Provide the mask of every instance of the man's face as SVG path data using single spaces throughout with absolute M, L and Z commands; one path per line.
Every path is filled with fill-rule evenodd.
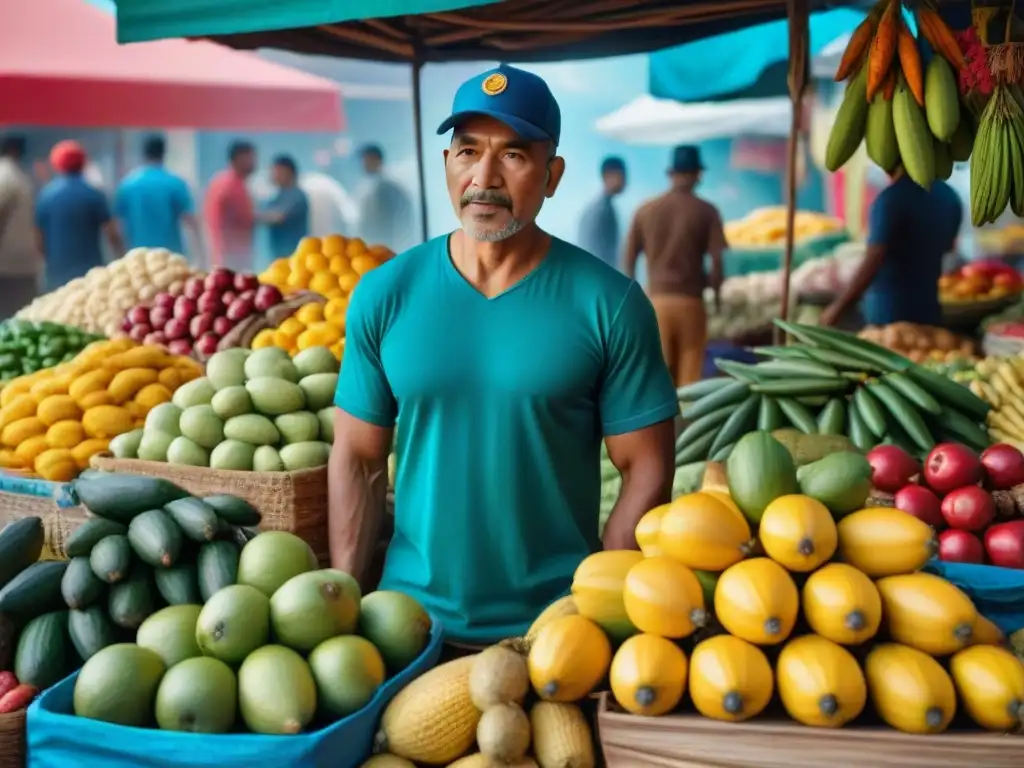
M 234 165 L 239 174 L 245 177 L 249 176 L 256 170 L 256 161 L 255 152 L 251 151 L 247 151 L 237 155 Z
M 293 180 L 293 176 L 291 170 L 286 166 L 279 164 L 275 164 L 272 168 L 272 180 L 275 185 L 279 187 L 290 186 Z
M 626 184 L 626 179 L 625 175 L 622 171 L 614 170 L 604 173 L 604 179 L 606 188 L 611 195 L 618 195 L 624 191 Z
M 453 207 L 467 235 L 477 241 L 496 242 L 513 236 L 536 219 L 545 199 L 553 196 L 564 172 L 564 160 L 554 156 L 548 143 L 524 141 L 507 125 L 491 118 L 477 117 L 466 121 L 457 129 L 450 148 L 444 152 L 447 184 Z
M 361 155 L 361 157 L 364 170 L 367 174 L 376 174 L 380 172 L 382 167 L 382 160 L 376 153 L 368 152 Z

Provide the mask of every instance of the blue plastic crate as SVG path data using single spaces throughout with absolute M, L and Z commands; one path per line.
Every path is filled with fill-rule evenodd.
M 73 716 L 73 693 L 78 672 L 44 692 L 30 707 L 27 714 L 27 768 L 225 768 L 357 768 L 370 754 L 380 718 L 386 705 L 410 682 L 435 666 L 442 652 L 443 629 L 432 616 L 433 629 L 428 647 L 410 666 L 384 684 L 365 708 L 323 729 L 292 736 L 276 736 L 240 733 L 205 735 L 121 726 Z

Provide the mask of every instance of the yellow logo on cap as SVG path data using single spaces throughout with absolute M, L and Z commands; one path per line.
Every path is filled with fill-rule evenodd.
M 490 96 L 495 96 L 500 94 L 505 91 L 508 85 L 507 77 L 503 74 L 499 73 L 494 73 L 484 80 L 481 87 L 484 93 Z

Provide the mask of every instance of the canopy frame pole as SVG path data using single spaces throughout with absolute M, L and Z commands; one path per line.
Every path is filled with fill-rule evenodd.
M 788 144 L 785 198 L 786 202 L 786 227 L 782 274 L 781 299 L 781 317 L 784 321 L 788 319 L 790 303 L 790 287 L 794 246 L 797 181 L 797 166 L 799 137 L 802 120 L 802 104 L 809 76 L 809 0 L 787 0 L 787 13 L 789 33 L 789 51 L 788 84 L 792 107 L 790 134 Z M 777 325 L 774 329 L 774 338 L 776 345 L 784 342 L 784 334 Z
M 428 238 L 428 222 L 427 199 L 425 176 L 425 160 L 422 130 L 422 98 L 421 75 L 423 64 L 422 59 L 418 57 L 413 60 L 411 68 L 412 82 L 412 111 L 414 130 L 415 149 L 418 177 L 418 187 L 420 202 L 420 212 L 421 218 L 420 225 L 422 242 L 426 242 Z

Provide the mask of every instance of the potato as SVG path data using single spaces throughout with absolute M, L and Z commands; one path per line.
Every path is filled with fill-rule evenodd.
M 151 301 L 159 291 L 158 286 L 150 284 L 148 285 L 143 285 L 139 291 L 139 299 L 142 301 Z

